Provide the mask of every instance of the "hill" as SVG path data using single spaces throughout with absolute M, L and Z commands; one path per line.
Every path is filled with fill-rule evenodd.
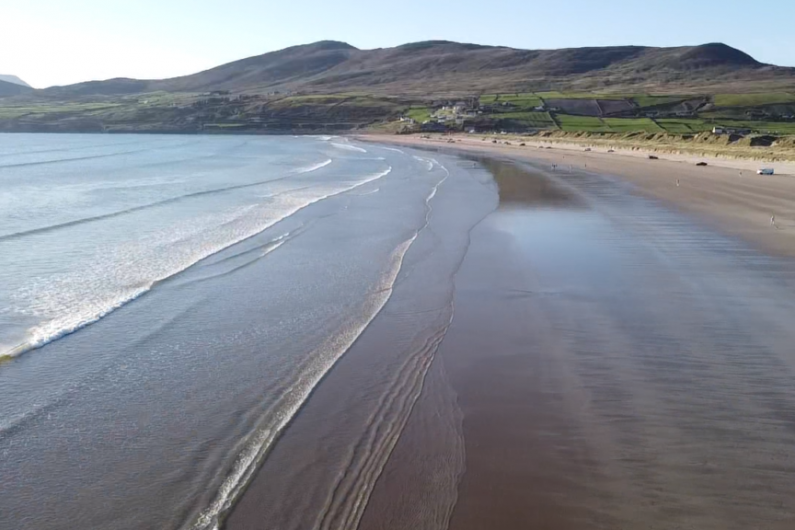
M 29 87 L 31 86 L 18 77 L 14 75 L 6 75 L 0 74 L 0 81 L 4 81 L 9 83 L 16 84 L 22 86 Z
M 32 88 L 26 85 L 22 85 L 14 82 L 11 82 L 0 79 L 0 97 L 5 96 L 13 96 L 17 95 L 30 94 L 34 92 Z M 7 77 L 6 75 L 1 77 Z
M 362 92 L 397 95 L 469 93 L 473 92 L 563 90 L 623 92 L 734 92 L 772 90 L 791 90 L 795 85 L 795 69 L 763 64 L 741 51 L 720 43 L 670 48 L 631 46 L 545 50 L 529 50 L 441 41 L 420 42 L 385 49 L 361 50 L 342 42 L 322 41 L 250 57 L 187 76 L 161 80 L 114 79 L 46 89 L 45 93 L 58 95 L 125 94 L 159 91 L 174 92 L 197 92 L 219 90 L 256 93 L 281 92 L 327 93 Z
M 694 135 L 720 127 L 738 134 L 795 135 L 795 69 L 763 64 L 741 51 L 720 43 L 668 48 L 626 46 L 539 50 L 527 50 L 443 41 L 418 42 L 390 48 L 361 50 L 343 42 L 322 41 L 242 59 L 187 76 L 157 80 L 119 78 L 37 90 L 0 80 L 0 131 L 168 132 L 181 133 L 322 133 L 369 129 L 395 132 L 424 131 L 501 131 L 512 132 L 561 131 L 566 133 L 613 134 L 633 133 Z

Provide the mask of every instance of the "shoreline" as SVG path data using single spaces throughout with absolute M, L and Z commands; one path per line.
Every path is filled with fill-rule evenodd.
M 721 233 L 737 237 L 760 250 L 781 256 L 795 257 L 795 177 L 784 174 L 769 176 L 756 175 L 748 170 L 755 162 L 726 159 L 721 161 L 725 166 L 712 165 L 700 168 L 694 164 L 702 158 L 688 156 L 676 160 L 662 155 L 656 160 L 648 160 L 642 153 L 617 151 L 613 153 L 594 151 L 586 152 L 577 147 L 544 149 L 528 146 L 493 144 L 470 138 L 456 138 L 456 143 L 449 143 L 445 140 L 426 140 L 413 136 L 361 136 L 353 136 L 360 141 L 380 143 L 468 155 L 476 154 L 494 158 L 548 165 L 543 170 L 552 174 L 552 164 L 560 171 L 573 171 L 579 174 L 607 175 L 631 186 L 632 191 L 696 218 Z M 775 226 L 771 225 L 771 216 L 775 216 Z M 795 176 L 795 161 L 790 169 Z
M 619 140 L 613 141 L 606 139 L 581 139 L 554 137 L 508 135 L 464 134 L 443 135 L 434 133 L 423 139 L 422 135 L 350 134 L 346 135 L 367 142 L 395 143 L 405 145 L 437 145 L 447 147 L 459 147 L 463 149 L 504 150 L 517 153 L 518 157 L 533 149 L 546 149 L 585 154 L 587 148 L 590 155 L 595 156 L 602 154 L 614 157 L 625 157 L 648 160 L 649 155 L 658 157 L 658 161 L 679 162 L 693 165 L 699 162 L 705 162 L 711 167 L 731 168 L 755 173 L 758 168 L 775 166 L 777 176 L 795 176 L 795 160 L 778 159 L 771 157 L 760 151 L 760 155 L 751 157 L 740 154 L 729 156 L 721 152 L 710 153 L 708 149 L 700 153 L 690 152 L 670 146 L 655 147 L 651 144 L 623 145 Z
M 456 283 L 456 316 L 435 360 L 445 376 L 428 380 L 417 408 L 433 401 L 433 394 L 449 385 L 461 412 L 466 463 L 447 530 L 546 528 L 561 530 L 638 527 L 737 530 L 751 526 L 787 529 L 795 522 L 795 505 L 783 500 L 794 492 L 786 464 L 770 465 L 769 454 L 788 447 L 776 427 L 758 423 L 759 417 L 775 418 L 771 403 L 754 397 L 773 384 L 775 394 L 788 403 L 795 402 L 789 383 L 795 364 L 789 345 L 790 327 L 782 316 L 792 308 L 785 300 L 793 281 L 780 260 L 757 253 L 751 262 L 745 245 L 638 197 L 612 193 L 620 184 L 585 173 L 561 176 L 510 162 L 487 163 L 500 189 L 500 206 L 477 226 Z M 410 466 L 406 455 L 425 454 L 427 445 L 419 430 L 405 430 L 377 485 L 359 530 L 410 529 L 386 509 L 401 498 L 405 488 L 421 483 L 424 467 Z M 753 422 L 765 432 L 747 432 L 747 422 Z M 626 225 L 633 214 L 639 214 L 638 226 Z M 741 382 L 750 385 L 744 393 L 733 392 Z M 408 424 L 425 422 L 421 413 Z M 593 202 L 578 192 L 595 195 Z M 768 343 L 761 351 L 751 345 Z M 767 483 L 764 492 L 753 485 Z
M 454 286 L 455 313 L 387 460 L 374 476 L 372 491 L 356 498 L 366 505 L 356 526 L 361 530 L 436 528 L 443 530 L 518 529 L 530 526 L 559 530 L 634 527 L 654 521 L 658 528 L 695 527 L 711 530 L 743 529 L 753 522 L 788 521 L 795 507 L 778 499 L 795 497 L 795 484 L 766 464 L 769 451 L 783 451 L 795 440 L 776 429 L 773 419 L 785 411 L 775 402 L 730 393 L 741 382 L 761 392 L 775 392 L 785 409 L 795 398 L 787 391 L 795 360 L 789 358 L 790 329 L 779 261 L 759 253 L 754 263 L 746 262 L 746 246 L 722 235 L 754 224 L 732 210 L 733 229 L 712 231 L 676 211 L 696 212 L 699 200 L 672 195 L 663 209 L 643 197 L 663 198 L 669 185 L 659 188 L 660 173 L 638 177 L 632 159 L 588 160 L 589 169 L 553 172 L 547 166 L 566 154 L 543 151 L 544 157 L 505 157 L 506 152 L 455 148 L 444 154 L 483 155 L 492 160 L 482 162 L 499 188 L 500 205 L 475 225 Z M 292 504 L 309 495 L 312 474 L 338 465 L 334 433 L 352 431 L 351 414 L 365 396 L 381 349 L 397 342 L 399 329 L 379 318 L 329 372 L 291 424 L 227 521 L 227 530 L 260 530 L 279 520 L 292 529 L 316 518 L 330 529 L 328 510 L 319 516 L 285 506 L 283 488 L 293 490 Z M 717 224 L 728 197 L 715 192 L 701 217 Z M 758 431 L 747 435 L 742 426 L 759 416 L 770 422 L 756 425 Z M 745 240 L 764 248 L 773 242 L 748 231 Z M 722 370 L 744 351 L 755 352 L 732 371 Z M 709 184 L 725 177 L 720 171 L 697 187 L 709 199 Z M 758 495 L 751 485 L 765 481 L 776 495 Z M 726 419 L 713 408 L 718 399 L 730 413 Z M 692 387 L 693 367 L 699 368 L 700 388 Z M 389 301 L 383 315 L 397 315 L 395 302 Z M 765 447 L 752 447 L 756 435 L 765 437 Z M 424 298 L 420 290 L 401 303 Z M 619 173 L 623 165 L 628 177 L 603 177 Z M 794 254 L 786 244 L 780 254 Z

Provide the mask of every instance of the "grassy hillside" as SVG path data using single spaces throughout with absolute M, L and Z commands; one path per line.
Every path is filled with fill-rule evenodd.
M 693 134 L 720 126 L 743 133 L 791 134 L 795 120 L 795 69 L 762 64 L 740 51 L 721 44 L 668 48 L 627 46 L 534 51 L 442 41 L 423 42 L 376 50 L 360 50 L 342 42 L 324 41 L 247 58 L 191 75 L 161 80 L 112 79 L 41 90 L 0 82 L 0 126 L 0 131 L 102 131 L 231 132 L 341 132 L 368 128 L 394 132 L 462 130 L 524 132 L 543 130 L 610 134 L 628 132 Z
M 290 95 L 223 95 L 203 93 L 172 93 L 161 91 L 137 95 L 72 97 L 68 98 L 20 96 L 0 99 L 0 131 L 75 131 L 257 132 L 266 133 L 327 131 L 336 132 L 372 128 L 406 132 L 419 131 L 432 126 L 434 130 L 461 130 L 525 132 L 539 130 L 581 131 L 607 133 L 640 131 L 650 133 L 694 134 L 720 127 L 751 133 L 783 135 L 795 134 L 795 102 L 789 104 L 785 93 L 659 96 L 651 94 L 615 94 L 606 100 L 603 94 L 555 92 L 492 94 L 458 100 L 385 96 L 361 93 Z M 465 106 L 459 111 L 440 111 L 456 102 Z
M 363 92 L 387 95 L 459 95 L 475 93 L 536 92 L 543 98 L 566 98 L 570 92 L 601 93 L 606 100 L 616 93 L 704 93 L 761 91 L 788 92 L 795 86 L 795 69 L 762 64 L 740 51 L 722 44 L 665 48 L 630 46 L 549 50 L 528 50 L 441 41 L 420 42 L 385 49 L 361 50 L 342 42 L 324 41 L 247 58 L 191 75 L 161 80 L 116 79 L 47 89 L 45 93 L 52 96 L 119 95 L 157 91 L 178 92 L 201 92 L 219 90 L 253 93 L 318 93 Z

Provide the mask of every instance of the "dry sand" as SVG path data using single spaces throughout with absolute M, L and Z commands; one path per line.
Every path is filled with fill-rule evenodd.
M 457 136 L 454 144 L 448 143 L 448 137 L 434 137 L 428 140 L 415 136 L 397 136 L 360 136 L 362 140 L 484 154 L 511 159 L 537 161 L 558 166 L 559 171 L 573 170 L 617 177 L 636 186 L 637 192 L 666 202 L 669 206 L 700 215 L 702 220 L 718 230 L 737 236 L 765 251 L 782 255 L 795 256 L 795 163 L 764 164 L 756 161 L 736 159 L 705 158 L 687 155 L 658 155 L 660 160 L 648 160 L 646 152 L 615 149 L 615 153 L 609 153 L 603 148 L 585 152 L 582 146 L 575 144 L 537 144 L 554 147 L 550 149 L 540 149 L 532 142 L 521 148 L 516 142 L 492 144 L 491 140 L 484 142 L 481 136 Z M 774 166 L 779 174 L 772 176 L 756 175 L 756 168 Z M 708 159 L 709 167 L 696 167 L 696 163 Z M 772 227 L 770 221 L 775 215 L 776 224 Z

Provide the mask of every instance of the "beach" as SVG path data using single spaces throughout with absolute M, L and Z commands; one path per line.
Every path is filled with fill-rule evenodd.
M 781 529 L 795 525 L 795 463 L 791 458 L 795 398 L 791 292 L 795 284 L 790 235 L 770 227 L 765 210 L 793 187 L 785 180 L 767 179 L 743 186 L 747 194 L 738 201 L 710 186 L 735 170 L 699 168 L 663 161 L 648 172 L 644 161 L 533 150 L 524 157 L 518 149 L 438 145 L 418 141 L 403 144 L 467 156 L 458 165 L 488 171 L 498 187 L 499 203 L 471 231 L 468 249 L 456 273 L 452 319 L 397 439 L 388 443 L 389 458 L 374 458 L 367 444 L 380 436 L 346 420 L 356 414 L 376 419 L 366 400 L 379 393 L 368 381 L 374 357 L 395 340 L 395 314 L 405 314 L 390 303 L 321 383 L 284 434 L 228 520 L 226 529 L 294 528 L 439 529 L 525 528 L 568 529 L 616 528 Z M 333 485 L 320 516 L 290 497 L 309 484 Z M 675 178 L 685 181 L 692 193 L 675 195 Z M 356 439 L 355 452 L 345 451 L 344 438 Z M 414 302 L 425 299 L 425 290 L 416 292 Z
M 359 136 L 365 141 L 386 141 L 395 144 L 453 152 L 476 153 L 516 160 L 532 160 L 546 163 L 548 171 L 554 164 L 561 173 L 575 168 L 578 172 L 614 177 L 633 185 L 633 192 L 663 201 L 668 207 L 697 216 L 718 231 L 738 236 L 752 245 L 773 253 L 795 256 L 795 164 L 788 162 L 773 163 L 735 158 L 704 157 L 681 154 L 662 154 L 651 151 L 617 149 L 610 154 L 604 146 L 585 152 L 587 144 L 526 141 L 524 148 L 515 140 L 493 144 L 491 140 L 483 141 L 479 135 L 458 135 L 453 144 L 448 143 L 449 138 L 440 136 L 429 139 L 413 136 Z M 757 175 L 756 170 L 762 167 L 775 167 L 777 175 Z M 770 230 L 770 216 L 775 216 L 778 230 Z M 695 166 L 700 162 L 708 162 L 706 167 Z M 648 159 L 649 154 L 660 157 L 656 160 Z
M 325 442 L 336 440 L 340 458 L 319 458 L 324 472 L 340 472 L 352 456 L 369 471 L 345 487 L 366 498 L 371 483 L 400 433 L 451 318 L 452 278 L 465 252 L 469 230 L 497 204 L 496 191 L 486 170 L 457 167 L 455 158 L 400 152 L 388 147 L 366 146 L 336 137 L 233 137 L 134 135 L 14 135 L 0 147 L 0 337 L 0 528 L 42 530 L 72 526 L 109 529 L 172 528 L 199 530 L 216 528 L 245 490 L 256 472 L 277 464 L 281 450 L 274 445 L 324 377 L 355 344 L 364 344 L 364 330 L 387 328 L 389 340 L 372 347 L 360 368 L 356 389 L 369 392 L 347 396 L 363 407 L 358 414 L 341 399 L 327 402 L 343 408 L 324 419 L 334 428 Z M 293 502 L 306 502 L 306 510 L 289 515 L 318 517 L 334 487 L 316 479 L 303 459 L 283 474 L 267 476 Z M 461 460 L 450 462 L 450 477 L 458 476 Z M 364 434 L 371 433 L 361 451 L 354 449 Z M 287 449 L 304 448 L 309 439 Z
M 0 159 L 8 215 L 0 235 L 1 283 L 0 343 L 12 352 L 0 366 L 0 530 L 173 528 L 182 530 L 349 529 L 614 529 L 783 530 L 795 526 L 795 328 L 794 177 L 739 175 L 739 169 L 609 153 L 510 146 L 475 140 L 450 143 L 405 137 L 205 137 L 53 135 L 24 138 Z

